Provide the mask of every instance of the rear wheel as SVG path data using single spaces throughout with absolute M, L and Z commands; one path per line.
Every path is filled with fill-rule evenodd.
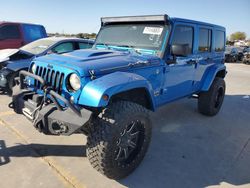
M 131 173 L 140 163 L 144 157 L 148 148 L 151 138 L 151 123 L 148 112 L 144 107 L 134 103 L 125 101 L 119 101 L 109 106 L 100 113 L 98 117 L 93 118 L 92 123 L 91 121 L 87 145 L 87 156 L 92 166 L 97 170 L 109 178 L 116 179 L 120 179 L 125 177 Z
M 238 56 L 234 56 L 234 62 L 236 63 L 238 58 L 236 57 Z
M 220 78 L 216 77 L 213 82 L 210 88 L 207 92 L 202 92 L 199 94 L 198 103 L 198 108 L 199 112 L 205 115 L 212 116 L 216 115 L 219 111 L 222 105 L 224 99 L 225 91 L 225 82 L 223 78 Z

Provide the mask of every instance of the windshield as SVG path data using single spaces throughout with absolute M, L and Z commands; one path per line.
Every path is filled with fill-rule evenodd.
M 115 46 L 133 48 L 144 49 L 149 50 L 160 51 L 165 37 L 165 34 L 168 33 L 168 26 L 164 25 L 156 24 L 129 24 L 123 25 L 125 24 L 121 25 L 112 25 L 103 27 L 100 31 L 96 40 L 96 46 L 99 45 L 110 46 Z
M 26 45 L 21 48 L 20 49 L 22 50 L 36 55 L 42 53 L 46 50 L 51 46 L 55 44 L 56 42 L 57 41 L 46 39 L 40 39 L 42 40 L 38 40 L 30 43 Z

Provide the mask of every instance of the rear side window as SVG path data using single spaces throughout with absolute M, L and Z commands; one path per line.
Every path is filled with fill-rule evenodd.
M 92 44 L 86 43 L 82 43 L 84 42 L 80 43 L 79 44 L 79 49 L 87 49 L 92 47 Z
M 201 28 L 199 31 L 199 49 L 198 47 L 199 52 L 210 52 L 211 50 L 211 30 L 209 29 Z
M 59 45 L 55 47 L 52 51 L 59 54 L 64 53 L 70 52 L 74 50 L 74 46 L 73 43 L 69 42 L 64 43 L 60 44 Z
M 181 25 L 177 26 L 176 25 L 174 32 L 172 43 L 174 45 L 182 45 L 186 44 L 187 46 L 187 43 L 189 47 L 189 51 L 190 55 L 192 53 L 193 45 L 193 27 Z
M 21 37 L 20 31 L 19 30 L 19 26 L 17 25 L 6 25 L 1 27 L 0 28 L 0 39 L 20 39 Z
M 215 31 L 215 51 L 217 52 L 224 51 L 225 49 L 225 36 L 223 31 Z
M 42 26 L 36 25 L 38 26 L 34 25 L 23 25 L 24 34 L 25 36 L 25 40 L 29 42 L 42 38 L 46 37 L 45 34 L 45 30 Z

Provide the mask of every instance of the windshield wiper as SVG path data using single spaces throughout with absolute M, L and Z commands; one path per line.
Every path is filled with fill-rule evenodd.
M 136 51 L 135 46 L 129 45 L 113 45 L 115 46 L 123 48 L 129 48 L 129 50 L 130 50 L 137 53 L 137 54 L 141 54 L 137 49 Z M 115 48 L 115 47 L 114 46 L 114 48 Z
M 127 48 L 134 48 L 134 46 L 130 45 L 113 45 L 115 46 Z
M 107 44 L 103 43 L 96 43 L 95 46 L 99 45 L 103 46 L 107 49 L 111 49 L 110 48 Z

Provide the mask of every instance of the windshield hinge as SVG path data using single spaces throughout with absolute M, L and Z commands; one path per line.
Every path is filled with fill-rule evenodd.
M 92 80 L 96 79 L 95 72 L 94 70 L 89 70 L 89 73 L 91 77 L 91 81 Z

